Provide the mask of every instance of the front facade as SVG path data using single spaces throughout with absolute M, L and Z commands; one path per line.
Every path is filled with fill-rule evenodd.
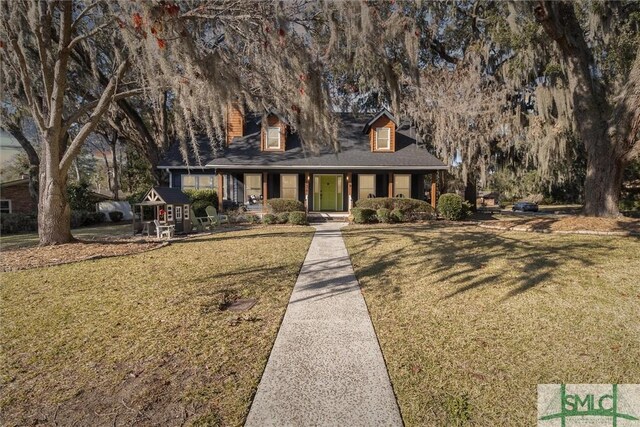
M 173 147 L 160 167 L 169 171 L 171 187 L 183 189 L 216 189 L 221 207 L 233 203 L 245 205 L 249 210 L 264 211 L 269 198 L 288 198 L 301 200 L 308 211 L 334 212 L 349 211 L 359 199 L 373 197 L 401 197 L 429 200 L 434 205 L 436 198 L 436 173 L 447 169 L 446 165 L 416 144 L 414 131 L 409 125 L 400 124 L 386 109 L 370 117 L 339 113 L 337 122 L 340 153 L 325 149 L 316 154 L 306 152 L 299 139 L 276 114 L 266 116 L 267 123 L 263 124 L 261 116 L 244 116 L 238 109 L 230 109 L 227 121 L 226 145 L 215 155 L 206 140 L 200 144 L 201 157 L 199 166 L 188 166 L 178 146 Z M 189 165 L 198 164 L 194 159 L 190 159 Z

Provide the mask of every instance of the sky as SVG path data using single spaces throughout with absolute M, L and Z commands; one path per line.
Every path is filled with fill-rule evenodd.
M 12 158 L 22 150 L 20 146 L 16 140 L 8 133 L 0 129 L 0 168 L 4 168 L 5 164 L 11 161 Z

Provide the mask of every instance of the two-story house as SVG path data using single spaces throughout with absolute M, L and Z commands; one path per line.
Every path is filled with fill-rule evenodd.
M 337 115 L 338 137 L 342 151 L 336 153 L 329 149 L 322 150 L 317 154 L 311 154 L 304 150 L 300 140 L 276 114 L 267 115 L 268 123 L 262 124 L 262 116 L 243 114 L 239 109 L 230 107 L 227 114 L 225 146 L 214 152 L 207 141 L 200 144 L 200 164 L 191 153 L 187 163 L 177 144 L 171 148 L 159 167 L 169 172 L 170 186 L 185 189 L 216 189 L 221 207 L 224 200 L 245 204 L 249 209 L 264 210 L 269 198 L 292 198 L 302 201 L 308 211 L 340 212 L 350 210 L 358 199 L 373 197 L 408 197 L 418 199 L 429 199 L 434 206 L 436 198 L 436 173 L 447 169 L 447 165 L 416 144 L 415 131 L 407 124 L 399 123 L 386 108 L 375 115 L 367 116 L 343 113 Z

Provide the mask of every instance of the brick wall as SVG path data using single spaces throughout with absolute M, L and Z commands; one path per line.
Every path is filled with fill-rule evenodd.
M 18 183 L 0 187 L 0 199 L 7 200 L 11 200 L 11 209 L 12 213 L 35 213 L 37 210 L 37 205 L 33 201 L 29 193 L 29 182 L 20 183 Z

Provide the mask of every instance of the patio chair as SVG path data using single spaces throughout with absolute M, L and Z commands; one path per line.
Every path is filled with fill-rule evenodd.
M 154 220 L 154 222 L 156 230 L 157 238 L 160 238 L 165 237 L 169 238 L 173 237 L 175 230 L 175 226 L 173 225 L 161 225 L 159 221 L 158 220 Z
M 225 224 L 229 224 L 229 219 L 227 215 L 222 214 L 218 214 L 215 208 L 215 207 L 211 206 L 207 206 L 205 210 L 206 210 L 209 220 L 217 225 L 227 223 Z
M 195 213 L 193 209 L 190 209 L 190 216 L 192 219 L 192 224 L 196 227 L 197 231 L 202 232 L 207 228 L 211 228 L 214 224 L 211 223 L 208 216 L 202 217 L 196 217 Z

